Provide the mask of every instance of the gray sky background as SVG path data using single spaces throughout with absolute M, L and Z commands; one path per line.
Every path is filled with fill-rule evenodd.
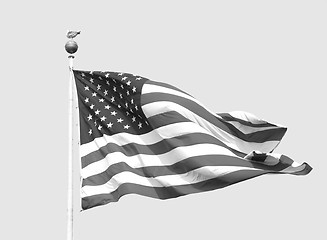
M 309 239 L 321 239 L 326 236 L 325 226 L 326 210 L 326 118 L 327 36 L 326 32 L 327 16 L 327 2 L 314 0 L 301 1 L 150 1 L 32 1 L 8 1 L 0 7 L 1 41 L 0 49 L 1 71 L 1 90 L 0 99 L 2 104 L 1 125 L 2 166 L 1 171 L 1 239 L 66 239 L 68 128 L 68 61 L 64 46 L 67 40 L 65 34 L 68 29 L 81 30 L 82 34 L 75 39 L 79 45 L 74 64 L 75 69 L 120 71 L 132 73 L 172 84 L 191 94 L 212 110 L 218 112 L 226 112 L 237 110 L 247 111 L 273 123 L 278 123 L 288 127 L 288 132 L 275 152 L 285 154 L 300 162 L 306 161 L 315 169 L 307 176 L 267 175 L 253 179 L 219 190 L 163 201 L 135 195 L 124 196 L 120 201 L 79 213 L 78 177 L 79 161 L 75 160 L 75 230 L 75 240 L 104 239 Z

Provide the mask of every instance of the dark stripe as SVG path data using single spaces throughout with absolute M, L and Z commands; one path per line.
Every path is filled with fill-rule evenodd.
M 141 100 L 141 105 L 143 106 L 149 103 L 163 101 L 167 101 L 175 103 L 182 106 L 187 109 L 206 120 L 207 121 L 232 135 L 237 137 L 245 141 L 250 142 L 262 143 L 268 141 L 279 141 L 284 135 L 286 131 L 286 128 L 276 127 L 276 129 L 271 129 L 259 131 L 253 133 L 245 134 L 237 129 L 236 127 L 226 121 L 219 119 L 215 116 L 210 113 L 205 109 L 201 106 L 196 103 L 195 102 L 185 98 L 170 94 L 163 93 L 159 93 L 150 93 L 142 95 Z M 178 118 L 179 114 L 174 117 Z
M 154 129 L 158 128 L 172 124 L 186 122 L 192 122 L 191 120 L 185 117 L 178 112 L 174 111 L 168 111 L 170 112 L 165 112 L 148 118 L 148 121 L 152 127 Z M 220 146 L 223 146 L 227 148 L 232 151 L 234 151 L 232 149 L 228 147 L 223 143 L 221 142 L 222 145 Z M 264 132 L 262 131 L 258 132 L 260 133 Z M 236 128 L 233 126 L 232 126 L 232 127 Z
M 228 113 L 217 113 L 217 115 L 218 115 L 224 119 L 226 121 L 235 121 L 243 125 L 251 127 L 278 127 L 275 125 L 267 122 L 263 123 L 252 123 L 248 121 L 247 121 L 234 117 Z
M 312 169 L 312 167 L 308 164 L 304 162 L 304 163 L 301 164 L 302 167 L 304 164 L 305 168 L 303 170 L 292 174 L 297 175 L 305 175 L 309 173 Z M 280 162 L 283 164 L 288 165 L 292 165 L 294 161 L 290 158 L 288 156 L 282 155 L 280 158 Z
M 308 164 L 305 162 L 301 165 L 305 165 L 305 168 L 301 171 L 293 173 L 291 174 L 298 175 L 306 175 L 311 172 L 313 168 Z
M 121 146 L 114 143 L 110 143 L 100 148 L 96 151 L 89 154 L 81 158 L 82 168 L 83 168 L 90 164 L 100 160 L 110 153 L 117 152 L 121 152 L 127 156 L 132 156 L 138 154 L 162 154 L 168 152 L 177 147 L 182 146 L 188 146 L 196 144 L 205 143 L 215 144 L 224 147 L 232 152 L 236 155 L 240 157 L 244 157 L 246 155 L 229 147 L 222 142 L 216 138 L 208 134 L 200 133 L 191 133 L 167 139 L 164 139 L 159 142 L 149 145 L 143 145 L 135 143 L 131 143 Z M 151 126 L 155 128 L 166 125 L 172 124 L 177 122 L 190 121 L 182 116 L 178 118 L 173 117 L 178 113 L 174 112 L 167 112 L 152 117 L 148 119 Z
M 174 111 L 170 111 L 162 113 L 150 117 L 149 116 L 148 121 L 154 130 L 155 129 L 162 127 L 167 126 L 171 124 L 181 123 L 185 122 L 186 123 L 191 123 L 193 122 L 189 119 L 179 114 L 178 112 Z
M 177 186 L 167 187 L 149 187 L 136 184 L 128 183 L 122 184 L 117 190 L 110 194 L 101 194 L 88 197 L 82 198 L 82 209 L 85 210 L 90 208 L 107 204 L 111 202 L 116 202 L 123 196 L 129 194 L 136 194 L 159 199 L 167 199 L 174 198 L 190 194 L 214 190 L 232 185 L 236 183 L 269 173 L 280 174 L 281 172 L 258 171 L 244 170 L 233 172 L 223 176 L 194 184 Z M 291 174 L 297 175 L 301 174 L 304 175 L 309 173 L 312 168 L 304 162 L 306 166 L 304 170 L 300 172 Z
M 105 171 L 99 174 L 83 179 L 82 186 L 90 185 L 93 186 L 100 185 L 104 184 L 110 180 L 113 176 L 122 172 L 131 172 L 140 176 L 149 178 L 161 176 L 170 175 L 183 174 L 196 169 L 207 166 L 234 166 L 247 167 L 264 170 L 278 172 L 276 171 L 281 171 L 292 164 L 288 162 L 282 161 L 277 164 L 273 166 L 265 165 L 261 163 L 252 161 L 252 162 L 235 157 L 223 155 L 206 155 L 204 156 L 197 156 L 188 158 L 169 166 L 154 166 L 138 168 L 133 168 L 123 162 L 112 165 Z
M 194 133 L 163 140 L 154 144 L 150 145 L 143 145 L 135 143 L 131 143 L 121 146 L 114 143 L 109 143 L 105 146 L 100 148 L 96 151 L 89 154 L 81 158 L 83 168 L 106 157 L 109 153 L 120 152 L 127 156 L 133 156 L 139 154 L 156 155 L 165 153 L 170 151 L 178 147 L 187 146 L 204 143 L 213 144 L 225 147 L 222 143 L 212 136 L 200 133 Z M 232 151 L 237 155 L 244 158 L 244 154 L 236 151 Z
M 202 192 L 206 191 L 210 191 L 228 186 L 239 182 L 259 176 L 269 172 L 261 171 L 241 170 L 220 177 L 208 180 L 193 184 L 167 187 L 149 187 L 136 184 L 128 183 L 122 184 L 117 190 L 110 194 L 103 194 L 82 198 L 82 209 L 85 210 L 94 207 L 106 204 L 112 202 L 116 202 L 123 196 L 129 194 L 137 194 L 153 198 L 162 199 L 167 199 L 174 198 L 190 194 Z
M 204 108 L 193 101 L 183 97 L 181 97 L 171 94 L 156 92 L 152 93 L 142 94 L 141 99 L 141 106 L 155 102 L 166 101 L 175 103 L 191 111 L 201 117 L 223 130 L 232 134 L 228 128 L 220 121 L 214 116 L 206 110 Z M 173 111 L 172 108 L 171 111 Z M 178 112 L 178 110 L 175 111 Z

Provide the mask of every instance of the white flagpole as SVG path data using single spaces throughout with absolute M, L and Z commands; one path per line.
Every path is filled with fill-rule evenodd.
M 69 144 L 68 150 L 69 154 L 68 159 L 68 192 L 67 213 L 67 240 L 73 240 L 73 212 L 74 214 L 73 207 L 73 112 L 73 76 L 73 60 L 74 56 L 71 55 L 68 57 L 69 59 L 70 78 L 69 83 L 69 113 L 68 120 L 69 132 L 68 136 Z
M 74 149 L 73 144 L 74 146 L 73 137 L 73 86 L 74 82 L 73 65 L 73 61 L 74 57 L 73 54 L 77 51 L 78 47 L 77 43 L 71 39 L 74 37 L 68 36 L 69 32 L 67 35 L 70 39 L 65 46 L 66 51 L 71 55 L 68 56 L 69 60 L 69 69 L 70 73 L 69 84 L 69 88 L 68 86 L 69 93 L 68 120 L 68 146 L 68 187 L 67 210 L 67 240 L 73 240 L 73 217 L 74 213 L 73 202 L 73 157 Z

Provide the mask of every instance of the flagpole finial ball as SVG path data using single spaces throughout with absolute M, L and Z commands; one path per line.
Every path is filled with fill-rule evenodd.
M 66 51 L 70 54 L 74 54 L 78 49 L 78 46 L 76 42 L 72 40 L 69 40 L 65 45 L 65 47 Z

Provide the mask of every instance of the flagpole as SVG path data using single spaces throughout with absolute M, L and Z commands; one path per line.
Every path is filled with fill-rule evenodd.
M 76 42 L 72 40 L 72 37 L 69 37 L 70 39 L 65 46 L 66 51 L 71 55 L 68 56 L 69 62 L 69 68 L 70 74 L 68 92 L 69 96 L 68 117 L 68 186 L 67 209 L 67 240 L 73 240 L 73 216 L 74 212 L 73 203 L 73 156 L 74 150 L 73 143 L 74 145 L 73 138 L 73 86 L 74 82 L 73 65 L 74 53 L 78 50 L 78 46 Z M 67 36 L 68 38 L 68 33 Z

